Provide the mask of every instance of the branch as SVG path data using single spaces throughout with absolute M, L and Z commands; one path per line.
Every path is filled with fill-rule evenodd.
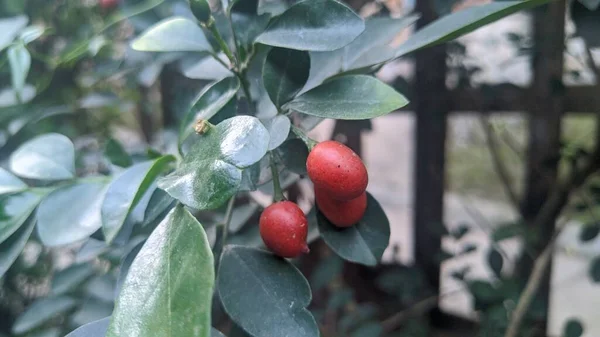
M 511 179 L 506 167 L 502 161 L 498 148 L 498 140 L 490 122 L 486 117 L 480 115 L 480 121 L 486 135 L 486 140 L 495 170 L 503 185 L 506 194 L 513 206 L 518 210 L 520 209 L 520 204 L 518 196 L 511 183 Z
M 451 295 L 464 290 L 464 288 L 459 288 L 443 294 L 431 296 L 418 302 L 411 306 L 407 309 L 394 314 L 381 322 L 383 332 L 387 333 L 395 331 L 399 327 L 407 320 L 414 317 L 419 316 L 428 311 L 436 307 L 440 299 L 445 296 Z
M 556 239 L 568 221 L 564 220 L 558 227 L 555 232 L 554 236 L 542 253 L 536 260 L 530 277 L 523 292 L 520 296 L 516 307 L 512 314 L 510 322 L 505 334 L 505 337 L 517 337 L 520 326 L 539 287 L 545 276 L 546 271 L 550 261 L 551 261 L 552 252 Z
M 575 172 L 563 183 L 556 188 L 544 204 L 532 224 L 533 229 L 539 227 L 555 219 L 557 213 L 564 208 L 572 191 L 577 189 L 582 186 L 589 177 L 600 169 L 600 127 L 597 127 L 596 136 L 596 148 L 589 158 L 587 163 L 579 170 L 575 167 Z M 523 319 L 541 283 L 548 265 L 551 259 L 552 249 L 556 239 L 566 224 L 566 220 L 558 225 L 552 238 L 544 249 L 541 255 L 536 259 L 532 273 L 523 292 L 520 297 L 515 310 L 513 311 L 505 337 L 516 337 Z M 600 113 L 597 118 L 600 123 Z

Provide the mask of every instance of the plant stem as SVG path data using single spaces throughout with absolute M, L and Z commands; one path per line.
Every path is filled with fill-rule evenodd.
M 291 127 L 293 133 L 297 136 L 305 143 L 309 150 L 313 150 L 311 149 L 319 143 L 307 136 L 305 132 L 299 128 L 293 125 Z
M 245 77 L 245 71 L 244 71 L 241 73 L 237 71 L 234 71 L 236 75 L 239 79 L 245 95 L 250 103 L 251 101 L 251 97 L 248 84 Z
M 229 230 L 229 226 L 232 218 L 233 208 L 235 201 L 236 195 L 232 196 L 228 204 L 225 216 L 223 227 L 223 233 L 221 239 L 221 247 L 225 246 Z
M 235 50 L 237 57 L 238 60 L 240 64 L 240 68 L 243 62 L 240 51 L 240 46 L 238 42 L 237 35 L 236 37 L 235 31 L 233 27 L 233 24 L 231 16 L 231 12 L 229 12 L 228 16 L 228 20 L 231 33 L 233 38 L 234 44 L 236 50 Z
M 284 200 L 285 200 L 282 189 L 280 184 L 278 170 L 277 170 L 274 156 L 272 152 L 269 152 L 270 156 L 270 166 L 273 178 L 273 182 L 274 190 L 273 200 L 274 202 L 278 202 Z
M 226 55 L 230 61 L 232 65 L 237 65 L 237 61 L 224 39 L 222 37 L 217 28 L 213 17 L 211 17 L 209 21 L 205 24 L 205 26 L 212 34 L 216 40 L 220 47 Z

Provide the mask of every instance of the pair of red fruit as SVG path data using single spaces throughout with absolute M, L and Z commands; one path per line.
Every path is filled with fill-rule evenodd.
M 366 189 L 368 182 L 368 176 L 367 171 L 361 159 L 350 148 L 336 141 L 324 141 L 315 146 L 309 154 L 306 165 L 308 174 L 314 184 L 316 201 L 318 207 L 325 217 L 334 225 L 338 227 L 349 227 L 357 223 L 363 216 L 366 210 L 367 202 Z M 260 218 L 259 225 L 261 236 L 266 246 L 278 256 L 289 258 L 296 257 L 309 251 L 306 241 L 308 232 L 308 223 L 304 214 L 297 204 L 289 201 L 281 201 L 271 205 L 265 209 Z

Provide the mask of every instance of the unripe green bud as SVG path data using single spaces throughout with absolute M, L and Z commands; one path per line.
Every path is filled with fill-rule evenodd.
M 199 21 L 203 23 L 207 23 L 209 21 L 211 16 L 211 12 L 210 7 L 207 0 L 189 0 L 191 10 L 194 15 Z

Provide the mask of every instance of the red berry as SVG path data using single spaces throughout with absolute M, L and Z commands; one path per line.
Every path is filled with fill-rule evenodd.
M 309 250 L 306 242 L 308 231 L 308 222 L 303 212 L 295 203 L 288 201 L 282 201 L 273 204 L 266 208 L 261 215 L 259 223 L 259 228 L 262 239 L 267 247 L 274 253 L 279 256 L 287 258 L 297 257 L 302 253 L 308 253 Z
M 316 202 L 320 210 L 327 219 L 333 224 L 338 227 L 348 227 L 352 226 L 360 221 L 364 215 L 367 207 L 367 195 L 365 191 L 357 198 L 347 201 L 342 201 L 331 198 L 328 194 L 321 189 L 315 188 L 315 192 Z
M 332 197 L 339 200 L 351 200 L 359 197 L 366 189 L 368 182 L 368 176 L 366 168 L 364 164 L 357 154 L 348 147 L 336 141 L 327 141 L 317 144 L 311 151 L 307 159 L 307 171 L 316 188 L 321 189 Z
M 106 9 L 112 9 L 116 7 L 118 5 L 119 1 L 120 0 L 100 0 L 100 4 L 101 8 Z

